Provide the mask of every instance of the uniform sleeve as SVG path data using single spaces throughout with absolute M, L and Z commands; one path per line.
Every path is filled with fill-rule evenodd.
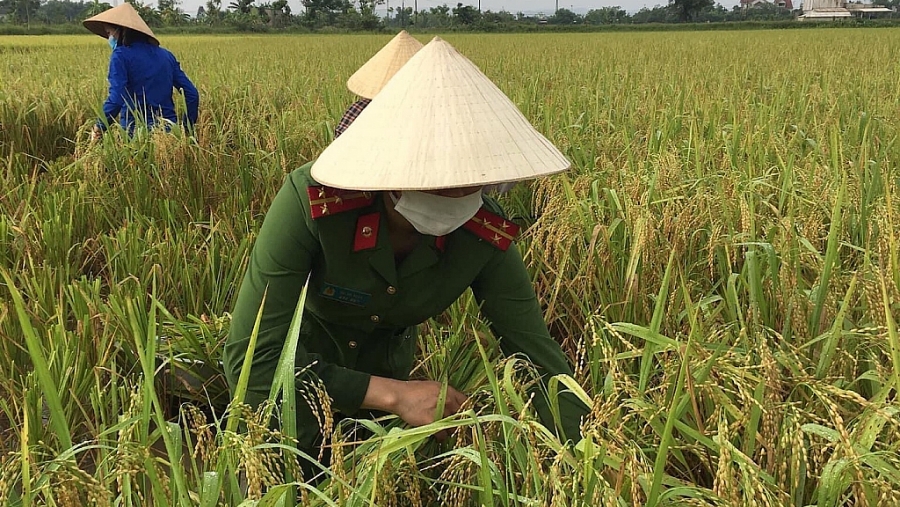
M 188 126 L 191 127 L 196 124 L 198 118 L 199 108 L 199 93 L 192 82 L 182 70 L 178 61 L 173 54 L 174 67 L 173 80 L 173 84 L 175 88 L 183 92 L 185 98 L 187 113 L 187 118 Z
M 229 383 L 232 388 L 236 385 L 264 292 L 266 298 L 251 369 L 249 389 L 259 393 L 268 393 L 297 302 L 319 248 L 319 242 L 308 216 L 308 202 L 300 195 L 307 190 L 299 187 L 290 178 L 276 196 L 266 216 L 252 251 L 248 267 L 235 304 L 229 335 L 226 341 L 223 359 Z M 298 371 L 313 372 L 323 383 L 336 408 L 347 414 L 359 409 L 368 388 L 370 375 L 323 361 L 319 355 L 309 352 L 299 343 L 295 361 Z M 304 378 L 297 378 L 298 390 Z
M 109 91 L 108 96 L 103 106 L 103 110 L 105 121 L 102 120 L 97 123 L 98 127 L 105 130 L 107 125 L 111 123 L 117 119 L 121 110 L 125 103 L 124 98 L 126 94 L 127 76 L 127 71 L 123 54 L 114 50 L 111 56 L 108 74 Z
M 473 292 L 485 317 L 490 321 L 493 330 L 500 339 L 501 348 L 506 355 L 522 354 L 528 357 L 545 380 L 552 375 L 565 374 L 571 375 L 572 371 L 567 359 L 558 343 L 552 339 L 545 324 L 542 313 L 519 251 L 513 246 L 506 251 L 497 255 L 482 271 L 472 285 Z M 578 440 L 580 433 L 580 421 L 589 409 L 571 393 L 563 393 L 559 398 L 562 438 Z M 540 395 L 535 397 L 535 405 L 544 424 L 552 429 L 555 425 L 545 397 Z

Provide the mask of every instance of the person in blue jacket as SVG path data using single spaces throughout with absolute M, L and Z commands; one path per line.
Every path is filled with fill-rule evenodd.
M 190 130 L 197 121 L 199 106 L 199 92 L 181 68 L 179 63 L 171 52 L 161 47 L 154 34 L 130 3 L 122 3 L 82 22 L 88 30 L 108 40 L 113 50 L 108 71 L 109 93 L 103 107 L 104 117 L 99 119 L 93 130 L 92 137 L 97 140 L 109 125 L 117 120 L 132 134 L 138 121 L 150 128 L 156 125 L 164 125 L 167 130 L 178 121 L 173 100 L 173 88 L 184 93 L 187 110 L 184 126 Z

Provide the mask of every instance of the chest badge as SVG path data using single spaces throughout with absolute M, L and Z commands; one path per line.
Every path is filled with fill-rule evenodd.
M 371 298 L 371 294 L 360 291 L 331 284 L 326 282 L 318 293 L 324 298 L 339 302 L 356 306 L 363 307 L 367 305 Z

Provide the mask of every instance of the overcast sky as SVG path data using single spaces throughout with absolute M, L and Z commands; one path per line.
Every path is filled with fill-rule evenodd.
M 630 12 L 635 12 L 644 7 L 652 8 L 656 5 L 665 5 L 668 0 L 559 0 L 559 7 L 571 9 L 577 11 L 584 11 L 605 6 L 619 6 Z M 506 10 L 510 12 L 528 11 L 543 12 L 549 15 L 555 10 L 555 0 L 481 0 L 481 10 Z M 477 6 L 477 0 L 418 0 L 418 9 L 424 10 L 445 4 L 453 7 L 459 2 L 470 5 Z M 198 6 L 206 4 L 206 0 L 182 0 L 182 8 L 191 15 L 196 14 Z M 303 12 L 300 0 L 287 0 L 293 13 Z M 716 0 L 728 9 L 738 4 L 738 0 Z M 392 7 L 400 7 L 404 0 L 388 0 Z M 405 0 L 407 6 L 413 6 L 415 0 Z M 227 5 L 231 0 L 222 0 L 223 5 Z M 378 9 L 383 12 L 386 8 L 386 4 Z M 148 3 L 154 4 L 156 0 L 149 0 Z

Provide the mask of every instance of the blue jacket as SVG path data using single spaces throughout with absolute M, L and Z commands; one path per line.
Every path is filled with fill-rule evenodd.
M 173 88 L 181 90 L 184 94 L 186 101 L 188 126 L 197 122 L 199 103 L 199 95 L 197 89 L 183 71 L 174 55 L 164 48 L 147 43 L 137 42 L 130 45 L 117 47 L 113 50 L 108 73 L 109 95 L 103 107 L 106 123 L 114 122 L 121 114 L 120 123 L 132 132 L 136 118 L 145 120 L 149 128 L 161 117 L 173 122 L 177 121 L 173 98 Z M 102 120 L 97 124 L 101 129 L 106 127 Z

